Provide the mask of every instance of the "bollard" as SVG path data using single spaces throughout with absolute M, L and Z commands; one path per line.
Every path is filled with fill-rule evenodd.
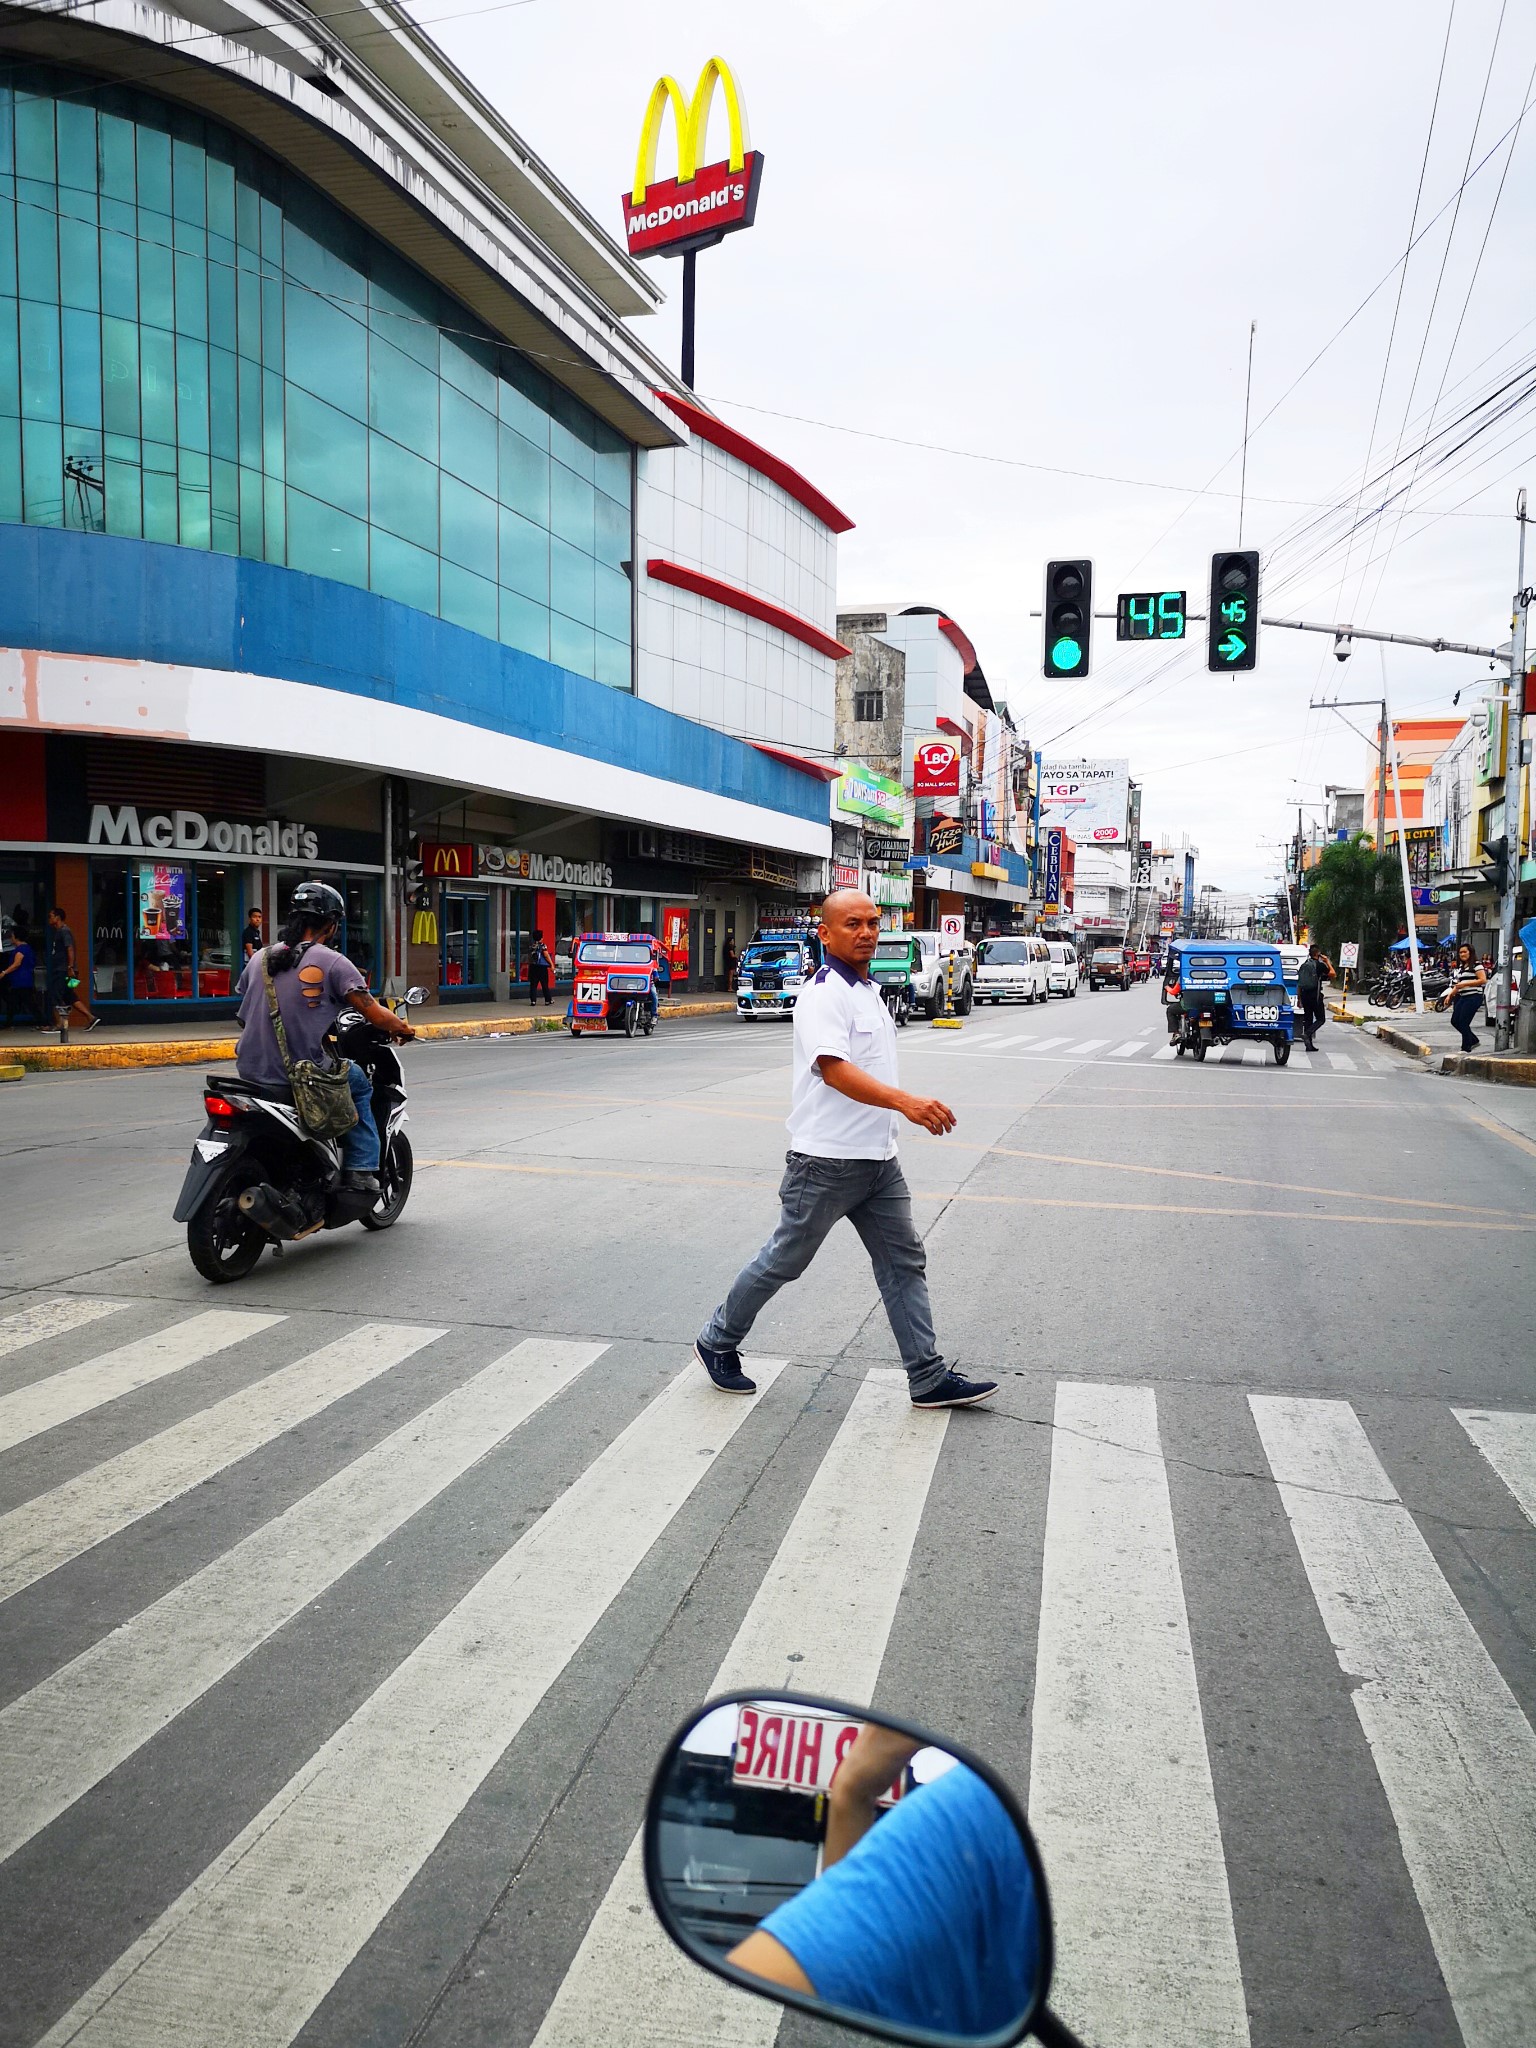
M 963 1029 L 963 1020 L 954 1014 L 953 965 L 954 954 L 945 955 L 944 1000 L 944 1015 L 930 1020 L 930 1028 Z

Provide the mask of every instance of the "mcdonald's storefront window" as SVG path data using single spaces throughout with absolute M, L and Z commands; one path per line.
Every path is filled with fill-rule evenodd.
M 90 861 L 90 985 L 93 1004 L 229 1002 L 240 967 L 238 940 L 246 897 L 246 877 L 239 869 L 200 862 L 144 858 Z
M 632 448 L 523 356 L 495 342 L 475 318 L 301 179 L 221 125 L 131 88 L 96 84 L 58 67 L 18 65 L 0 84 L 0 521 L 69 528 L 251 557 L 368 589 L 627 692 L 631 687 Z
M 295 889 L 304 881 L 318 881 L 330 884 L 342 894 L 346 904 L 346 927 L 333 943 L 367 977 L 370 988 L 376 991 L 381 987 L 380 884 L 374 877 L 353 875 L 343 871 L 314 868 L 278 871 L 274 902 L 277 912 L 275 923 L 280 927 Z
M 445 992 L 472 991 L 483 993 L 490 988 L 490 910 L 489 891 L 460 891 L 444 889 L 441 913 L 441 989 Z

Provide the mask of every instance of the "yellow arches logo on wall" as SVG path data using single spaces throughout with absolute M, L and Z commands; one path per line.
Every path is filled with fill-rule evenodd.
M 705 63 L 690 102 L 672 76 L 664 75 L 653 86 L 642 126 L 633 187 L 622 199 L 630 254 L 678 255 L 715 244 L 728 233 L 753 225 L 763 157 L 751 149 L 745 105 L 729 65 L 716 56 Z M 724 96 L 729 129 L 728 158 L 701 166 L 716 83 Z M 676 178 L 657 180 L 656 167 L 661 130 L 669 110 L 676 130 L 678 166 Z

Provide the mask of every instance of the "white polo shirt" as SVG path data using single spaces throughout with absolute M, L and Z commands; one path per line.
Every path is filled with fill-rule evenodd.
M 793 1017 L 793 1076 L 791 1109 L 787 1124 L 793 1150 L 817 1158 L 882 1160 L 896 1156 L 897 1113 L 855 1102 L 825 1084 L 814 1062 L 826 1054 L 847 1061 L 892 1087 L 899 1086 L 895 1025 L 876 984 L 828 956 L 826 963 L 798 995 Z

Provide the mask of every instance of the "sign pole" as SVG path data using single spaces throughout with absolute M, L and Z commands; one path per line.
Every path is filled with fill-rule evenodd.
M 684 252 L 683 264 L 681 374 L 681 382 L 691 391 L 695 386 L 696 249 L 691 248 Z

